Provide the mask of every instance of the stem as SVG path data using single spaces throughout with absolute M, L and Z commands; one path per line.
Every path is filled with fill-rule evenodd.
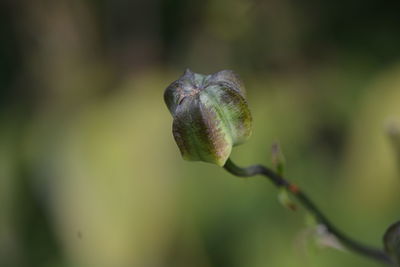
M 384 251 L 364 245 L 352 239 L 336 228 L 318 208 L 305 193 L 301 191 L 299 187 L 293 184 L 272 170 L 262 165 L 254 165 L 247 167 L 239 167 L 229 159 L 228 159 L 224 167 L 227 171 L 236 176 L 243 177 L 248 177 L 258 175 L 263 175 L 278 187 L 285 187 L 291 194 L 295 196 L 300 203 L 315 217 L 317 221 L 325 226 L 329 232 L 335 236 L 347 248 L 359 254 L 389 265 L 393 264 L 392 260 L 389 257 Z

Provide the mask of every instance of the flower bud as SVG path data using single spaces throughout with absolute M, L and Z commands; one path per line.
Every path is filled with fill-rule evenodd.
M 386 232 L 384 236 L 384 240 L 385 250 L 392 259 L 396 264 L 396 266 L 400 266 L 400 221 L 399 221 L 390 226 Z
M 243 85 L 236 74 L 232 71 L 224 70 L 211 75 L 205 75 L 194 73 L 187 69 L 181 77 L 166 88 L 164 95 L 164 99 L 169 110 L 173 117 L 173 135 L 176 142 L 184 159 L 194 161 L 203 161 L 218 164 L 216 165 L 223 166 L 230 155 L 233 146 L 243 143 L 251 135 L 251 115 L 245 97 L 245 90 Z

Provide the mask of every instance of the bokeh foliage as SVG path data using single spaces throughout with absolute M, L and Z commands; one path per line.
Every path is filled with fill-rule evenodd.
M 176 0 L 130 1 L 4 0 L 0 5 L 0 266 L 174 266 L 228 267 L 289 266 L 379 266 L 354 254 L 315 247 L 302 210 L 292 213 L 278 205 L 276 189 L 263 179 L 242 180 L 231 176 L 214 165 L 183 162 L 171 134 L 171 119 L 162 99 L 163 89 L 188 67 L 198 73 L 211 73 L 223 69 L 233 69 L 241 75 L 246 86 L 254 123 L 253 136 L 246 144 L 234 149 L 232 157 L 240 164 L 270 163 L 270 147 L 278 139 L 286 157 L 285 174 L 307 191 L 338 226 L 354 237 L 372 245 L 381 246 L 384 229 L 400 217 L 398 208 L 400 181 L 398 154 L 387 134 L 387 124 L 400 122 L 400 22 L 398 18 L 398 4 L 375 0 L 359 1 L 226 0 L 190 1 Z

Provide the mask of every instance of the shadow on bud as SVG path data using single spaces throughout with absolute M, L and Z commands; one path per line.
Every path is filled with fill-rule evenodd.
M 239 145 L 247 140 L 251 133 L 251 128 L 252 118 L 246 102 L 244 86 L 237 75 L 233 71 L 225 70 L 209 75 L 205 75 L 194 73 L 187 69 L 181 77 L 166 88 L 164 95 L 165 102 L 169 110 L 173 117 L 173 135 L 176 142 L 184 159 L 194 161 L 202 161 L 212 163 L 223 166 L 230 155 L 233 146 Z

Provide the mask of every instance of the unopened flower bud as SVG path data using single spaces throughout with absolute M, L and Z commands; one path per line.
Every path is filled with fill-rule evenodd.
M 390 226 L 387 230 L 384 236 L 384 241 L 385 249 L 388 254 L 391 258 L 396 264 L 396 266 L 400 266 L 400 221 L 399 221 Z
M 194 161 L 203 161 L 218 164 L 216 165 L 223 166 L 230 155 L 233 146 L 243 143 L 251 135 L 251 115 L 245 97 L 245 90 L 243 85 L 236 74 L 232 71 L 224 70 L 211 75 L 205 75 L 194 73 L 187 69 L 181 77 L 166 88 L 164 95 L 164 99 L 169 110 L 173 117 L 173 135 L 182 155 L 184 159 Z

